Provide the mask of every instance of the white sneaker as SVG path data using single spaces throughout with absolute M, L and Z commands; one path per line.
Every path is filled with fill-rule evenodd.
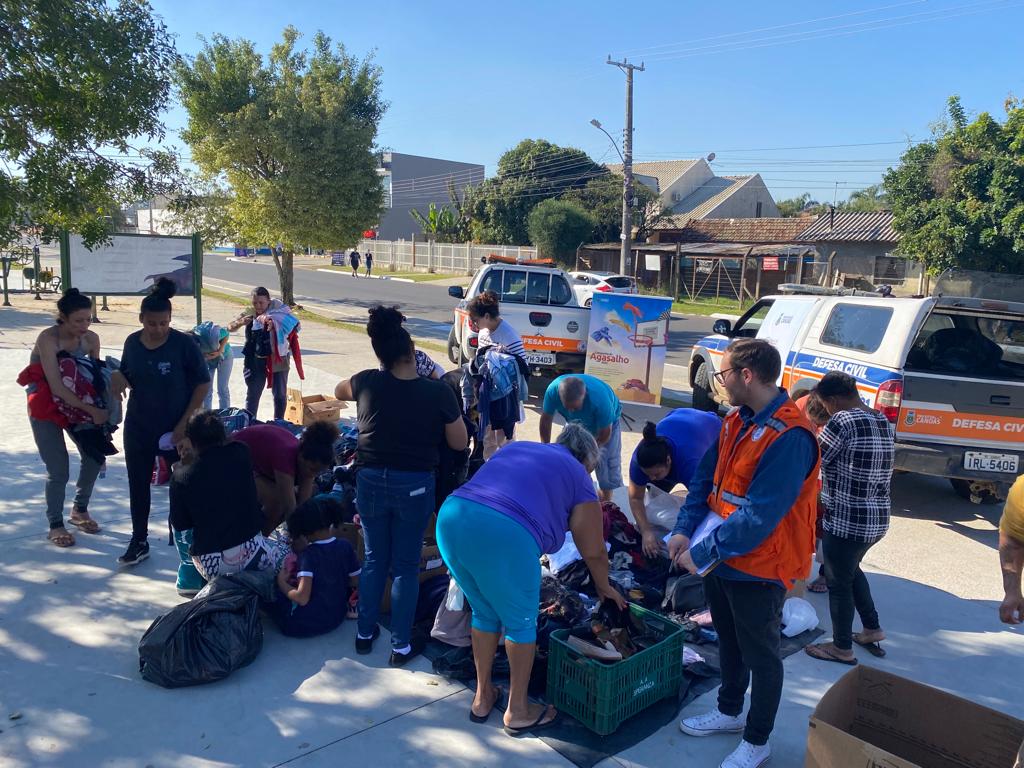
M 679 724 L 680 731 L 691 736 L 706 736 L 724 733 L 738 733 L 744 730 L 745 724 L 741 717 L 734 717 L 723 714 L 717 708 L 702 715 L 695 716 L 681 720 Z
M 744 740 L 721 764 L 720 768 L 762 768 L 770 759 L 770 749 L 768 745 L 756 746 Z

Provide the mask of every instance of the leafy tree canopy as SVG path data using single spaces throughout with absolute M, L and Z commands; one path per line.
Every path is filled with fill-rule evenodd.
M 180 63 L 175 76 L 181 100 L 188 113 L 188 128 L 182 133 L 194 160 L 208 179 L 223 178 L 231 190 L 227 208 L 235 232 L 245 243 L 279 245 L 282 253 L 274 252 L 284 301 L 293 303 L 293 251 L 306 246 L 329 249 L 356 243 L 362 232 L 378 223 L 384 201 L 373 144 L 386 106 L 380 96 L 381 71 L 371 60 L 358 60 L 322 33 L 315 34 L 310 52 L 297 49 L 300 34 L 290 26 L 265 60 L 251 42 L 215 35 L 192 61 Z
M 1024 273 L 1024 103 L 1011 97 L 1006 103 L 1006 120 L 1001 123 L 985 112 L 970 123 L 957 96 L 948 101 L 948 120 L 937 128 L 932 140 L 912 146 L 902 156 L 900 166 L 887 172 L 884 182 L 894 212 L 894 226 L 902 235 L 899 251 L 909 256 L 922 259 L 933 274 L 955 267 L 996 272 Z
M 104 240 L 110 223 L 121 206 L 169 189 L 177 165 L 169 153 L 131 147 L 133 139 L 158 140 L 165 134 L 159 117 L 169 98 L 171 72 L 177 57 L 171 36 L 144 0 L 61 0 L 47 3 L 36 0 L 0 0 L 0 161 L 0 244 L 16 240 L 20 226 L 40 225 L 48 238 L 59 227 L 80 232 L 88 245 Z
M 607 169 L 596 163 L 582 150 L 557 146 L 546 141 L 527 139 L 503 154 L 498 163 L 497 175 L 472 190 L 467 198 L 472 219 L 473 238 L 478 241 L 499 244 L 525 245 L 531 242 L 527 224 L 530 213 L 541 201 L 559 197 L 571 190 L 583 188 L 589 180 L 608 175 Z
M 554 258 L 564 264 L 571 264 L 576 250 L 582 242 L 590 242 L 596 222 L 595 218 L 576 203 L 564 200 L 548 199 L 534 206 L 529 216 L 528 227 L 530 238 L 533 244 L 537 246 L 542 256 Z

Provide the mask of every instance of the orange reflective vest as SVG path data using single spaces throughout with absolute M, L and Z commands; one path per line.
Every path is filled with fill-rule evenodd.
M 744 432 L 743 419 L 737 408 L 724 420 L 719 439 L 719 454 L 714 476 L 714 484 L 708 499 L 709 508 L 725 519 L 746 502 L 746 495 L 761 458 L 769 446 L 782 435 L 792 429 L 805 429 L 813 436 L 813 427 L 792 400 L 787 398 L 763 426 L 752 426 Z M 768 580 L 778 580 L 790 587 L 795 580 L 807 577 L 815 545 L 815 526 L 820 458 L 804 480 L 795 503 L 771 534 L 754 551 L 725 561 L 727 565 L 745 573 Z

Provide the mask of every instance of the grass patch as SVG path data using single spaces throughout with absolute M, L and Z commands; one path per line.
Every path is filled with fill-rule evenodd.
M 327 317 L 310 310 L 301 307 L 293 310 L 298 318 L 304 321 L 327 326 L 335 329 L 340 328 L 350 332 L 365 335 L 367 326 L 361 324 L 343 321 Z M 251 301 L 241 297 L 203 287 L 203 295 L 247 308 Z M 414 339 L 416 347 L 447 354 L 447 347 L 435 341 L 423 339 Z
M 748 302 L 742 311 L 737 300 L 721 299 L 717 301 L 710 299 L 698 299 L 692 300 L 673 302 L 672 310 L 684 314 L 707 316 L 719 313 L 740 315 L 752 303 Z
M 443 273 L 405 272 L 390 272 L 386 269 L 376 270 L 373 274 L 382 276 L 382 277 L 406 279 L 415 282 L 426 282 L 451 279 L 464 279 L 467 283 L 473 278 L 464 275 Z M 320 268 L 338 272 L 350 274 L 352 268 L 332 265 L 328 265 Z M 365 267 L 360 267 L 359 274 L 365 277 Z

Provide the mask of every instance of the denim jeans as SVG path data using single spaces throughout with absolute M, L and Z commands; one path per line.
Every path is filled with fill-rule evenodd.
M 600 490 L 614 490 L 622 486 L 621 433 L 620 419 L 616 419 L 611 426 L 611 433 L 607 442 L 601 448 L 599 460 L 595 470 Z
M 389 572 L 393 579 L 391 587 L 391 622 L 392 644 L 393 648 L 403 648 L 409 644 L 419 592 L 419 567 L 425 528 L 434 508 L 435 477 L 433 472 L 408 472 L 375 467 L 360 469 L 357 474 L 356 506 L 363 526 L 365 553 L 360 579 L 358 631 L 361 636 L 370 637 L 378 621 L 381 603 Z
M 230 408 L 230 378 L 233 366 L 233 360 L 231 356 L 221 358 L 218 362 L 209 364 L 211 379 L 211 385 L 215 377 L 218 396 L 218 409 L 225 409 Z M 205 410 L 212 410 L 213 394 L 212 385 L 202 405 Z
M 267 382 L 266 366 L 267 362 L 265 358 L 250 357 L 244 360 L 243 374 L 247 389 L 246 408 L 254 417 L 258 418 L 259 403 Z M 289 370 L 285 370 L 272 373 L 271 389 L 273 397 L 274 419 L 283 419 L 286 408 L 286 399 Z

